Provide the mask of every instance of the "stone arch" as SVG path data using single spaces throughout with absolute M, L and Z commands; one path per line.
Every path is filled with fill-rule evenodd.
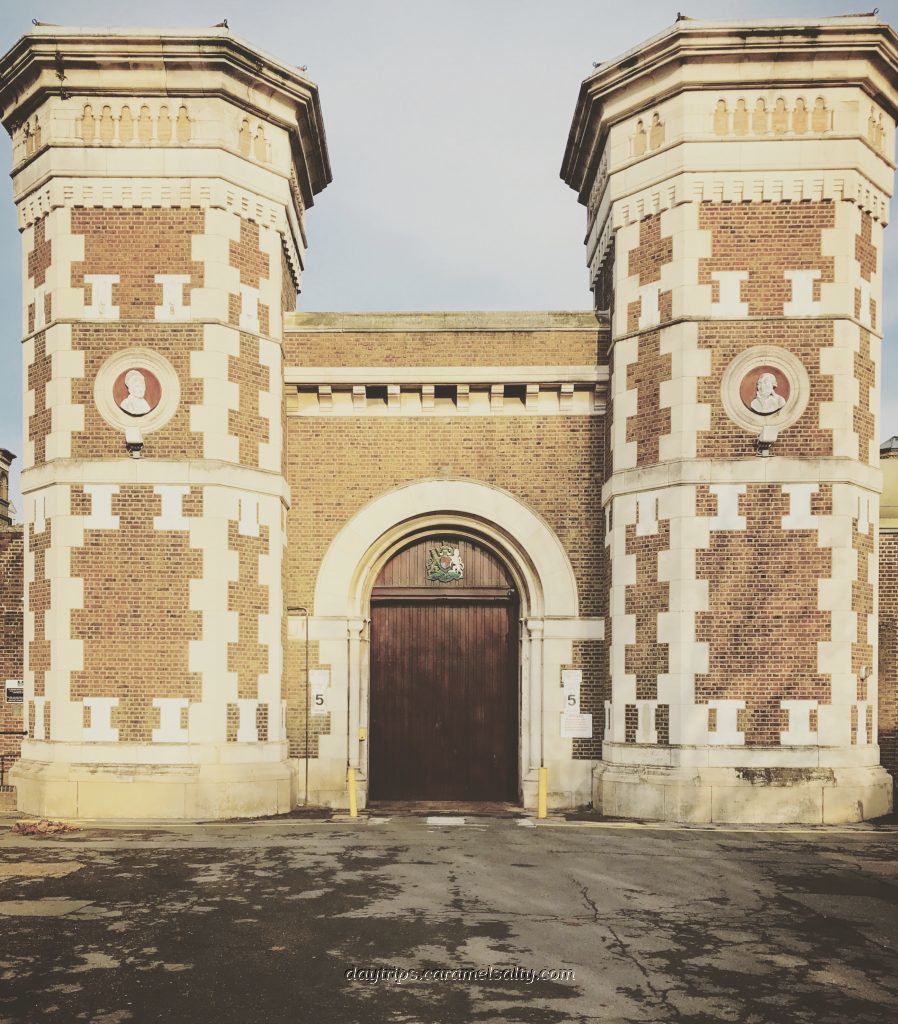
M 357 512 L 340 530 L 323 557 L 316 582 L 313 614 L 317 617 L 364 617 L 372 581 L 388 558 L 413 534 L 429 528 L 457 528 L 470 532 L 490 543 L 507 562 L 517 578 L 524 614 L 541 618 L 578 616 L 578 597 L 576 579 L 567 553 L 551 527 L 535 511 L 507 491 L 475 481 L 443 479 L 413 482 L 379 495 Z

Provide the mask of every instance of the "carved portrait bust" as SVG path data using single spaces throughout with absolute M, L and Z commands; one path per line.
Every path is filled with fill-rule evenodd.
M 761 414 L 766 415 L 778 411 L 785 405 L 785 399 L 777 393 L 777 381 L 774 373 L 766 372 L 759 376 L 756 386 L 756 394 L 751 403 L 752 410 Z
M 786 406 L 790 395 L 790 385 L 787 377 L 779 368 L 771 366 L 756 366 L 744 376 L 739 390 L 743 404 L 754 413 L 764 417 L 778 412 Z
M 119 375 L 114 384 L 113 393 L 115 404 L 124 412 L 133 417 L 141 417 L 151 412 L 158 404 L 161 398 L 161 387 L 157 377 L 150 371 L 142 367 L 131 367 Z

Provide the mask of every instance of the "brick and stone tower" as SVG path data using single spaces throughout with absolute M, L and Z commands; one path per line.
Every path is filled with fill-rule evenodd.
M 331 178 L 316 87 L 297 72 L 217 28 L 197 33 L 38 27 L 2 57 L 1 116 L 13 139 L 13 184 L 23 245 L 25 609 L 27 738 L 16 774 L 20 808 L 38 814 L 92 816 L 223 816 L 284 811 L 291 801 L 281 682 L 284 623 L 282 569 L 288 492 L 283 467 L 281 313 L 293 307 L 304 257 L 304 211 Z
M 609 466 L 602 493 L 608 527 L 609 656 L 603 763 L 594 791 L 606 814 L 699 821 L 847 821 L 884 814 L 891 805 L 891 784 L 880 766 L 876 732 L 878 453 L 883 233 L 893 181 L 898 80 L 898 37 L 873 16 L 796 23 L 707 23 L 685 20 L 620 58 L 601 65 L 581 88 L 562 173 L 589 211 L 588 256 L 597 308 L 612 308 Z
M 7 788 L 9 768 L 18 755 L 21 743 L 22 719 L 22 664 L 23 526 L 13 524 L 13 508 L 9 499 L 9 470 L 16 455 L 0 447 L 0 793 Z
M 5 449 L 0 448 L 0 525 L 12 525 L 12 506 L 9 496 L 9 477 L 11 465 L 15 458 L 14 454 Z

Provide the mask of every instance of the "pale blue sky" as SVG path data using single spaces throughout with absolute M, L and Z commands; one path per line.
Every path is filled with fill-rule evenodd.
M 334 178 L 308 215 L 309 252 L 300 310 L 590 308 L 584 253 L 585 212 L 558 175 L 579 85 L 596 61 L 608 59 L 670 25 L 680 2 L 690 16 L 708 19 L 825 16 L 857 10 L 851 0 L 762 0 L 754 3 L 696 0 L 623 4 L 601 0 L 314 0 L 253 0 L 157 0 L 149 6 L 89 0 L 28 0 L 0 9 L 0 48 L 5 51 L 34 19 L 71 25 L 209 26 L 227 17 L 233 31 L 287 62 L 305 66 L 320 88 Z M 0 190 L 0 445 L 21 454 L 20 255 L 10 187 L 6 179 Z M 898 363 L 889 340 L 898 326 L 898 228 L 887 232 L 885 299 L 886 340 L 883 438 L 898 432 Z M 878 0 L 881 18 L 898 24 L 897 0 Z M 9 166 L 9 140 L 0 132 L 0 166 Z

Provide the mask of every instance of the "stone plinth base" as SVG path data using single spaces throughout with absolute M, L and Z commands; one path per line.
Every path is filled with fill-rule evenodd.
M 305 761 L 301 758 L 293 758 L 288 762 L 292 776 L 295 806 L 319 807 L 342 811 L 349 810 L 349 796 L 345 761 L 328 758 L 310 759 L 307 776 Z M 359 769 L 356 778 L 356 796 L 358 809 L 363 809 L 367 804 L 367 780 Z
M 35 761 L 22 759 L 11 770 L 11 781 L 17 788 L 17 810 L 33 815 L 52 818 L 101 819 L 222 819 L 271 815 L 288 812 L 295 803 L 291 773 L 286 762 L 180 765 L 118 765 Z
M 591 801 L 591 782 L 596 762 L 587 760 L 577 761 L 572 760 L 567 762 L 552 761 L 547 764 L 547 805 L 550 810 L 560 811 L 571 810 L 588 806 Z M 525 774 L 521 784 L 522 805 L 525 809 L 535 811 L 538 807 L 538 770 L 534 768 Z
M 605 815 L 626 818 L 697 823 L 780 824 L 831 824 L 857 822 L 882 816 L 892 811 L 892 779 L 882 767 L 808 768 L 708 768 L 623 765 L 605 763 L 598 766 L 594 774 L 593 805 Z

